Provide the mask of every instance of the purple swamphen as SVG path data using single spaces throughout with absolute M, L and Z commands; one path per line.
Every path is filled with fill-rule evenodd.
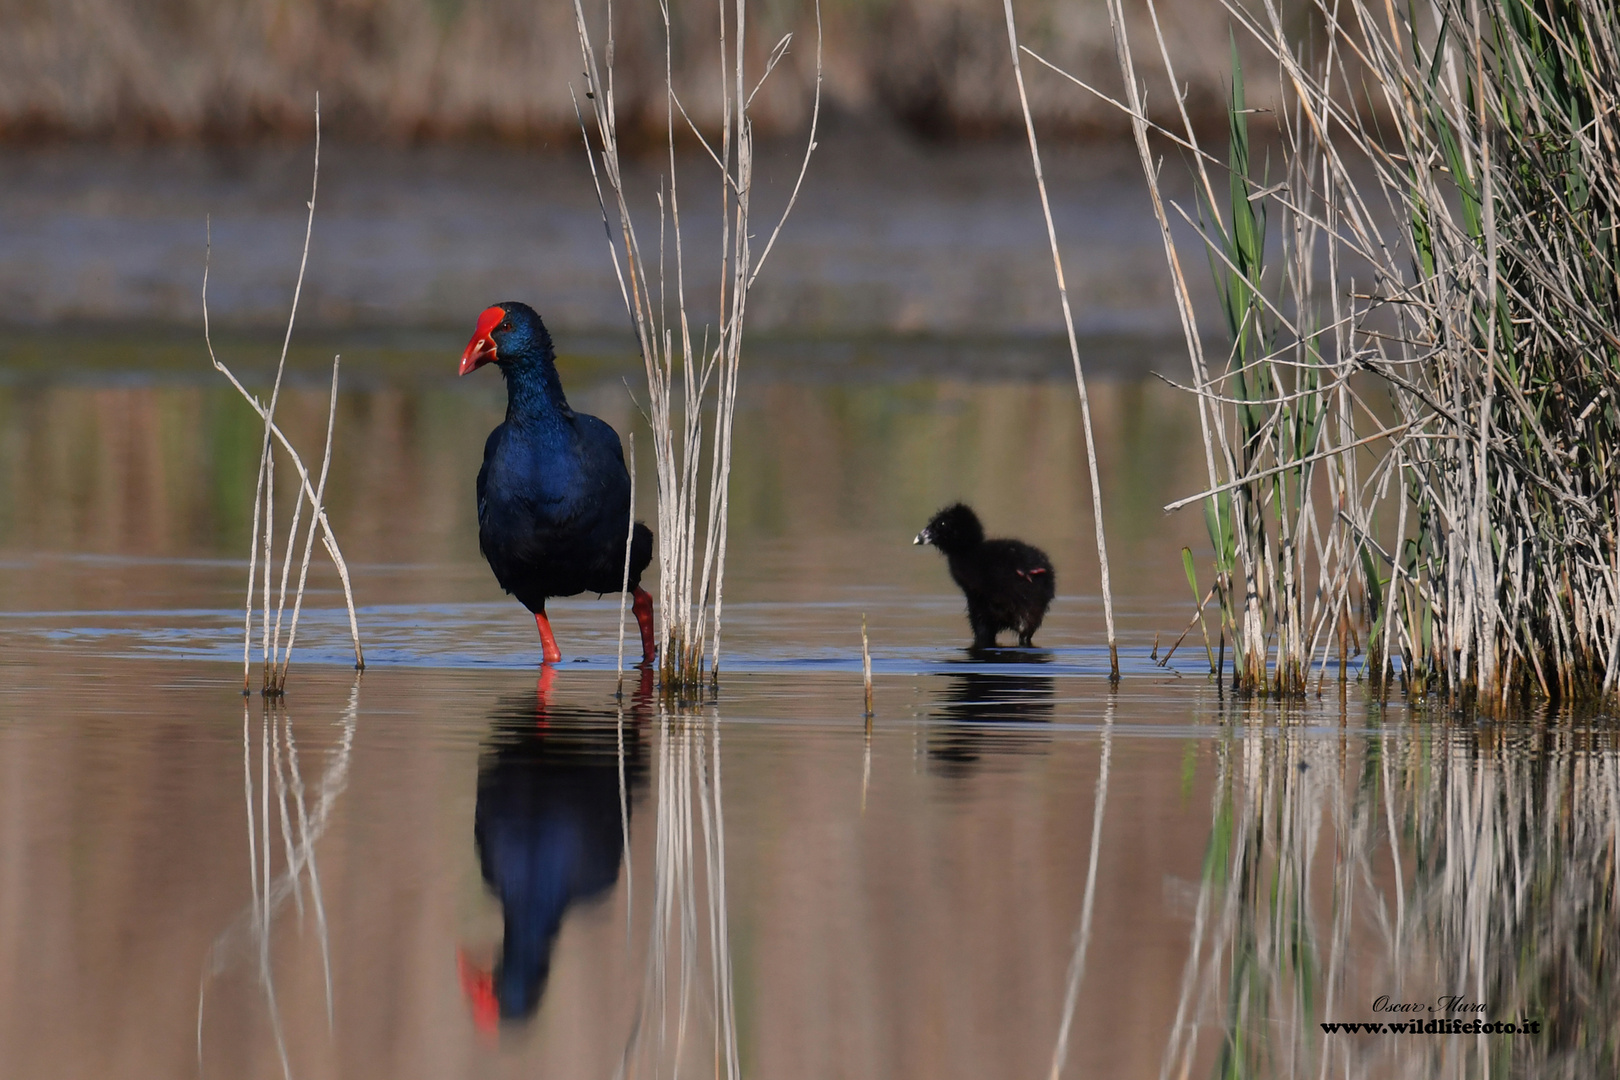
M 1038 630 L 1055 593 L 1055 574 L 1048 556 L 1038 548 L 1014 539 L 986 539 L 982 524 L 972 509 L 958 502 L 939 511 L 913 541 L 916 545 L 932 544 L 947 556 L 951 576 L 965 594 L 974 649 L 995 648 L 997 634 L 1004 629 L 1017 632 L 1019 646 L 1031 646 L 1034 633 Z
M 508 388 L 507 418 L 489 435 L 476 485 L 481 550 L 500 584 L 534 614 L 546 663 L 562 659 L 544 608 L 548 597 L 617 592 L 624 588 L 625 550 L 630 509 L 630 481 L 618 435 L 604 420 L 570 409 L 557 372 L 552 341 L 537 312 L 522 302 L 504 302 L 482 311 L 459 367 L 462 376 L 492 361 L 500 368 Z M 636 522 L 631 540 L 628 584 L 642 638 L 644 663 L 655 658 L 652 598 L 638 583 L 651 558 L 653 535 L 644 524 Z

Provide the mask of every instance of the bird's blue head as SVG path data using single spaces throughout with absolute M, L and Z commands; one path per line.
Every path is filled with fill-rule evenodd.
M 532 421 L 570 412 L 555 365 L 555 354 L 550 336 L 539 315 L 529 305 L 516 301 L 508 301 L 488 308 L 480 314 L 472 337 L 463 353 L 458 374 L 463 375 L 493 361 L 506 377 L 509 392 L 508 420 Z
M 492 360 L 504 369 L 518 369 L 534 365 L 553 364 L 555 356 L 550 336 L 539 315 L 529 305 L 515 301 L 507 301 L 488 308 L 481 313 L 476 324 L 475 332 L 464 351 L 459 370 L 459 375 L 465 375 Z

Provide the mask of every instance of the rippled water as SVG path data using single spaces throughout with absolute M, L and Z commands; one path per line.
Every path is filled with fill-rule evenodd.
M 765 1077 L 1260 1076 L 1613 1075 L 1617 1039 L 1613 956 L 1620 784 L 1614 734 L 1601 722 L 1460 723 L 1325 680 L 1322 696 L 1287 708 L 1220 697 L 1195 628 L 1165 668 L 1156 665 L 1192 613 L 1178 549 L 1202 550 L 1202 522 L 1157 507 L 1197 488 L 1200 468 L 1186 404 L 1160 383 L 1106 381 L 1094 387 L 1126 677 L 1109 686 L 1073 385 L 1041 360 L 1009 379 L 995 345 L 935 370 L 906 355 L 848 357 L 808 346 L 760 358 L 739 415 L 722 683 L 712 700 L 673 708 L 632 674 L 619 692 L 613 598 L 558 601 L 551 611 L 566 662 L 541 672 L 532 623 L 478 560 L 470 491 L 484 434 L 501 414 L 498 382 L 447 378 L 457 342 L 340 343 L 357 356 L 340 408 L 331 516 L 352 565 L 369 668 L 355 676 L 334 577 L 317 572 L 284 705 L 239 697 L 244 553 L 257 436 L 227 390 L 173 362 L 129 364 L 126 341 L 73 342 L 93 379 L 42 375 L 18 342 L 0 410 L 0 1076 L 620 1076 L 737 1073 Z M 961 606 L 937 554 L 909 543 L 932 509 L 956 497 L 1053 554 L 1061 594 L 1035 648 L 969 658 Z M 1445 994 L 1485 1004 L 1484 1019 L 1541 1021 L 1543 1035 L 1324 1035 L 1320 1022 L 1386 1020 L 1375 999 L 1431 1004 Z M 632 430 L 622 356 L 563 358 L 573 403 Z M 295 440 L 323 424 L 325 392 L 310 365 L 283 406 Z M 858 638 L 863 615 L 872 630 L 876 717 L 864 725 Z

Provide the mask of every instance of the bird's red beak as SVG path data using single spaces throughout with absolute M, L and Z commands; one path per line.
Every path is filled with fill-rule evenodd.
M 465 349 L 461 361 L 458 374 L 463 376 L 489 362 L 498 359 L 496 346 L 491 336 L 495 327 L 505 316 L 505 310 L 497 305 L 483 311 L 477 321 L 475 332 Z

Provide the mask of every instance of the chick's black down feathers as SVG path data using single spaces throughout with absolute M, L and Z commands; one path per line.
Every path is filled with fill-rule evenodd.
M 1030 646 L 1055 594 L 1055 574 L 1048 556 L 1036 547 L 1014 539 L 987 539 L 977 515 L 967 506 L 958 502 L 939 511 L 915 539 L 916 544 L 932 544 L 947 556 L 951 576 L 965 594 L 974 649 L 994 648 L 997 634 L 1006 629 L 1016 632 L 1019 646 Z

